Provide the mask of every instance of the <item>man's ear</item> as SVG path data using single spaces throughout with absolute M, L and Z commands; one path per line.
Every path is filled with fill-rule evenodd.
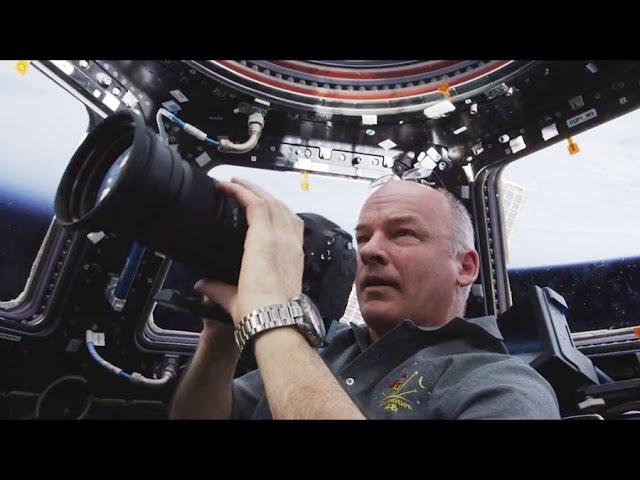
M 460 253 L 457 257 L 459 264 L 458 276 L 456 282 L 458 286 L 463 287 L 470 285 L 476 280 L 479 272 L 479 254 L 473 249 Z

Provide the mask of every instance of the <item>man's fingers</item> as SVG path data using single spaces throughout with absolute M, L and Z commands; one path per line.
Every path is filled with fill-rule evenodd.
M 247 218 L 250 225 L 256 225 L 256 222 L 262 222 L 268 220 L 272 223 L 271 227 L 276 229 L 276 231 L 284 233 L 291 231 L 296 232 L 296 241 L 303 236 L 297 216 L 281 201 L 270 194 L 260 187 L 246 180 L 238 178 L 233 178 L 231 182 L 219 182 L 222 192 L 230 195 L 237 199 L 247 212 Z
M 224 194 L 229 195 L 236 199 L 245 209 L 249 225 L 255 225 L 255 222 L 267 221 L 270 217 L 269 206 L 266 200 L 258 196 L 253 192 L 242 185 L 224 181 L 219 181 L 219 190 Z
M 232 316 L 237 295 L 237 286 L 226 284 L 222 282 L 214 281 L 205 279 L 201 279 L 194 285 L 194 290 L 204 295 L 208 299 L 218 304 Z
M 275 197 L 260 187 L 244 179 L 235 177 L 231 179 L 232 184 L 244 186 L 243 187 L 250 191 L 255 195 L 260 198 L 266 201 L 271 201 L 276 200 Z
M 300 228 L 300 222 L 297 222 L 298 218 L 290 209 L 286 204 L 260 187 L 244 179 L 238 178 L 232 178 L 232 184 L 241 185 L 258 197 L 266 201 L 268 205 L 271 218 L 277 228 L 291 228 L 298 233 Z
M 241 205 L 246 208 L 249 205 L 261 199 L 250 190 L 243 186 L 235 183 L 224 181 L 219 181 L 218 186 L 220 190 L 224 194 L 229 195 L 238 200 Z
M 291 223 L 288 217 L 295 216 L 286 204 L 262 188 L 244 179 L 232 177 L 232 183 L 236 185 L 240 185 L 250 191 L 257 197 L 267 202 L 272 221 L 283 222 L 290 226 Z

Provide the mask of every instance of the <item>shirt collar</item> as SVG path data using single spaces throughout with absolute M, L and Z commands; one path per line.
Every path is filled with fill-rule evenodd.
M 495 315 L 490 315 L 481 317 L 467 318 L 457 317 L 440 327 L 431 327 L 415 326 L 418 330 L 434 332 L 451 333 L 457 332 L 474 336 L 484 336 L 496 340 L 505 341 L 498 327 Z M 413 323 L 410 319 L 403 321 Z
M 355 338 L 357 344 L 361 351 L 363 351 L 371 345 L 372 341 L 368 327 L 366 324 L 356 324 L 355 322 L 351 322 L 350 325 Z
M 422 332 L 425 341 L 425 345 L 434 343 L 434 337 L 451 338 L 469 338 L 473 337 L 488 340 L 504 342 L 503 337 L 498 327 L 495 316 L 490 315 L 481 317 L 469 318 L 457 317 L 440 327 L 431 327 L 419 326 L 409 319 L 404 320 L 381 338 L 389 336 L 401 335 L 410 332 Z M 366 350 L 372 343 L 372 341 L 369 330 L 366 324 L 358 324 L 351 322 L 350 324 L 355 340 L 361 351 Z

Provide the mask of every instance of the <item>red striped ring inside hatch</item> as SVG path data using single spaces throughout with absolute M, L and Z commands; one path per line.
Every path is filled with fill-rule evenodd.
M 380 101 L 405 98 L 422 95 L 437 91 L 439 82 L 435 82 L 431 84 L 394 90 L 376 91 L 346 91 L 300 85 L 278 79 L 254 70 L 235 61 L 227 60 L 212 60 L 217 64 L 230 71 L 259 83 L 282 90 L 318 98 L 359 101 Z M 509 60 L 492 61 L 482 68 L 445 81 L 450 87 L 454 87 L 497 70 L 512 61 Z
M 268 61 L 275 65 L 294 70 L 321 77 L 348 80 L 370 80 L 399 78 L 428 73 L 443 69 L 461 63 L 458 61 L 452 60 L 429 62 L 431 63 L 410 67 L 405 66 L 397 67 L 391 67 L 376 69 L 360 70 L 333 68 L 330 69 L 319 66 L 311 65 L 293 61 L 281 60 Z

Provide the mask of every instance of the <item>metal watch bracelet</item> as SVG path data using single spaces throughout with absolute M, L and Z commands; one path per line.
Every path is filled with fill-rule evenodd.
M 297 325 L 304 314 L 302 308 L 295 302 L 289 302 L 285 304 L 272 305 L 255 310 L 246 315 L 236 328 L 234 334 L 236 342 L 241 353 L 245 350 L 247 346 L 258 333 L 275 328 Z

